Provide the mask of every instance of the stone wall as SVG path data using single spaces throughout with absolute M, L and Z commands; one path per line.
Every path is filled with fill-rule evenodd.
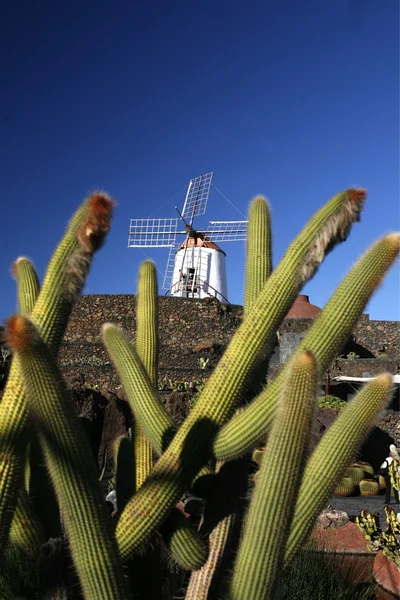
M 238 306 L 226 307 L 214 299 L 195 300 L 170 297 L 159 297 L 160 371 L 183 370 L 198 371 L 201 359 L 208 360 L 207 368 L 214 366 L 241 321 L 243 310 Z M 81 297 L 74 307 L 60 353 L 61 363 L 65 366 L 77 366 L 85 363 L 94 366 L 100 366 L 109 363 L 109 358 L 101 340 L 101 328 L 104 323 L 110 322 L 120 326 L 132 341 L 135 336 L 136 324 L 135 295 L 87 295 Z
M 387 321 L 369 320 L 369 314 L 364 314 L 360 319 L 354 333 L 354 342 L 359 345 L 366 348 L 372 352 L 376 358 L 383 354 L 390 358 L 396 359 L 400 361 L 400 321 Z
M 195 374 L 199 371 L 200 359 L 208 360 L 207 370 L 214 367 L 243 317 L 243 309 L 239 306 L 224 306 L 214 299 L 195 300 L 161 296 L 159 303 L 160 372 L 190 372 Z M 61 363 L 67 368 L 86 364 L 96 367 L 109 364 L 109 358 L 101 340 L 101 328 L 104 323 L 111 322 L 120 326 L 133 341 L 136 334 L 135 295 L 87 295 L 81 297 L 74 307 L 60 354 Z M 362 315 L 352 337 L 342 350 L 343 355 L 353 351 L 360 356 L 358 360 L 344 361 L 342 366 L 331 366 L 341 374 L 360 376 L 373 375 L 386 369 L 395 374 L 400 369 L 400 335 L 399 322 L 381 321 L 370 321 L 368 315 Z M 291 318 L 284 320 L 279 331 L 279 342 L 271 361 L 271 376 L 279 364 L 286 362 L 313 323 L 312 319 Z M 380 359 L 375 364 L 374 359 Z

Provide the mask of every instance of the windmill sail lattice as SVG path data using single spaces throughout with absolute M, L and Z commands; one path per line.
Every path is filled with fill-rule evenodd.
M 190 180 L 182 212 L 177 209 L 180 218 L 140 219 L 130 219 L 128 239 L 128 248 L 170 248 L 162 287 L 173 295 L 185 297 L 199 297 L 214 296 L 225 302 L 226 298 L 225 254 L 215 243 L 245 240 L 247 233 L 247 221 L 210 221 L 206 229 L 193 229 L 194 218 L 205 214 L 212 182 L 213 173 L 211 172 Z M 180 219 L 184 225 L 183 229 L 177 230 Z M 177 236 L 185 236 L 179 240 Z

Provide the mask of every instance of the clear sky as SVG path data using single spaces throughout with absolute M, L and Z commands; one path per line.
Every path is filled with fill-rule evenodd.
M 0 4 L 0 112 L 1 270 L 0 321 L 15 310 L 15 286 L 8 267 L 20 254 L 32 258 L 40 277 L 71 215 L 89 191 L 105 188 L 119 203 L 108 241 L 96 258 L 84 292 L 89 293 L 135 293 L 138 266 L 144 256 L 140 250 L 126 248 L 130 217 L 174 217 L 174 204 L 182 205 L 189 178 L 214 170 L 214 184 L 239 211 L 212 189 L 207 215 L 209 219 L 242 219 L 254 194 L 266 194 L 272 207 L 274 265 L 311 215 L 335 193 L 354 185 L 368 189 L 368 200 L 360 223 L 354 226 L 350 238 L 329 255 L 315 277 L 303 290 L 321 308 L 357 258 L 381 235 L 399 228 L 399 0 L 302 0 L 265 1 L 205 0 L 198 2 L 159 0 L 60 0 L 19 0 Z M 399 265 L 392 269 L 366 309 L 372 319 L 399 319 Z M 226 244 L 229 300 L 235 304 L 243 301 L 244 242 Z M 167 251 L 146 252 L 164 270 Z

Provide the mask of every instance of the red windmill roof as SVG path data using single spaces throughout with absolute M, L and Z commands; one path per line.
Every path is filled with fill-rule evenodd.
M 322 310 L 322 309 L 310 303 L 308 295 L 299 295 L 294 302 L 288 313 L 287 312 L 286 318 L 316 318 Z

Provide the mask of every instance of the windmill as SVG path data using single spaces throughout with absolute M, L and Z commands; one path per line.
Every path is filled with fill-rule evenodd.
M 128 242 L 128 248 L 170 248 L 162 288 L 173 296 L 195 298 L 215 297 L 222 303 L 227 303 L 226 254 L 216 243 L 246 240 L 247 221 L 210 221 L 206 230 L 194 229 L 194 218 L 205 214 L 209 197 L 213 174 L 210 172 L 190 180 L 182 212 L 175 208 L 179 216 L 174 218 L 164 218 L 130 219 Z M 182 222 L 182 229 L 178 230 L 179 223 Z M 184 236 L 183 240 L 177 236 Z

